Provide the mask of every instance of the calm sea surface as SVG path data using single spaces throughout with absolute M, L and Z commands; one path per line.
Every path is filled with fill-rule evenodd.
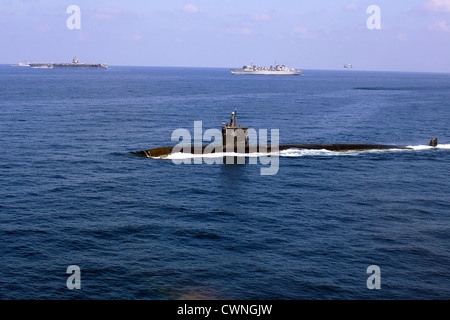
M 450 74 L 304 70 L 301 77 L 234 76 L 226 69 L 134 67 L 111 67 L 107 70 L 48 70 L 2 66 L 0 74 L 0 299 L 431 299 L 450 299 Z M 174 164 L 171 160 L 141 158 L 131 155 L 131 151 L 176 144 L 170 141 L 173 129 L 184 128 L 192 132 L 194 121 L 202 121 L 203 129 L 220 128 L 234 109 L 238 109 L 238 123 L 257 129 L 280 129 L 280 143 L 374 143 L 412 146 L 413 150 L 333 153 L 322 151 L 291 151 L 280 156 L 278 174 L 266 176 L 259 174 L 264 164 L 227 165 L 213 164 Z M 66 285 L 69 265 L 77 265 L 81 270 L 81 290 L 69 290 Z M 366 283 L 370 264 L 380 267 L 381 289 L 368 290 Z M 426 147 L 431 137 L 438 137 L 441 146 L 432 150 Z

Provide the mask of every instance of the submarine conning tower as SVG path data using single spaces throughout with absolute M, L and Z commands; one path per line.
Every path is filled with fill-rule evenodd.
M 231 119 L 229 124 L 226 124 L 226 122 L 223 122 L 222 133 L 222 143 L 224 148 L 232 148 L 234 149 L 239 147 L 244 148 L 248 146 L 248 127 L 237 126 L 237 110 L 233 111 L 231 114 Z

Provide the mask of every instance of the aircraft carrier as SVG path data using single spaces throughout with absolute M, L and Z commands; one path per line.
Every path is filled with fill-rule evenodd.
M 71 63 L 31 63 L 27 64 L 32 68 L 36 68 L 47 69 L 47 68 L 54 69 L 107 69 L 107 64 L 99 63 L 101 64 L 94 64 L 80 63 L 77 58 L 78 57 L 74 57 Z

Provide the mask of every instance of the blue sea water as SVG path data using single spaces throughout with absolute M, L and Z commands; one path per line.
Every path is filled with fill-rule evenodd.
M 305 70 L 301 77 L 232 76 L 227 69 L 201 68 L 111 67 L 107 70 L 50 70 L 12 67 L 3 65 L 0 71 L 0 299 L 399 299 L 450 299 L 450 229 L 450 148 L 450 74 L 422 73 Z M 192 132 L 194 121 L 203 121 L 203 129 L 219 128 L 234 109 L 238 109 L 238 123 L 252 128 L 279 129 L 281 143 L 373 143 L 412 146 L 411 150 L 399 150 L 335 153 L 320 151 L 292 151 L 279 157 L 279 172 L 274 175 L 260 175 L 261 164 L 230 165 L 222 164 L 174 164 L 170 159 L 151 159 L 134 156 L 129 152 L 174 144 L 170 140 L 173 129 L 184 128 Z M 68 290 L 66 284 L 70 264 L 81 268 L 81 289 Z M 368 290 L 369 265 L 380 267 L 381 289 Z M 425 147 L 431 137 L 439 137 L 440 148 L 432 149 Z

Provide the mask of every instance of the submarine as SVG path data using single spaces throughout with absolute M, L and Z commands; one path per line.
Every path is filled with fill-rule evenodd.
M 174 153 L 180 152 L 194 154 L 199 154 L 199 150 L 203 154 L 222 152 L 229 153 L 229 152 L 250 153 L 266 153 L 277 152 L 290 149 L 307 150 L 325 150 L 337 152 L 377 150 L 402 149 L 412 149 L 414 148 L 391 145 L 377 144 L 347 143 L 319 144 L 297 144 L 249 145 L 248 128 L 237 124 L 237 109 L 231 115 L 231 120 L 228 124 L 223 121 L 222 134 L 222 145 L 214 146 L 207 145 L 197 146 L 188 145 L 186 146 L 166 146 L 153 148 L 145 150 L 129 152 L 132 154 L 143 157 L 152 158 L 164 158 Z M 437 147 L 437 138 L 431 138 L 428 146 Z

